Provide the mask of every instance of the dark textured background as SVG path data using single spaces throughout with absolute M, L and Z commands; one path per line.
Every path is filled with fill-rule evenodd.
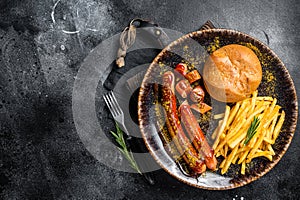
M 102 41 L 122 30 L 132 18 L 138 17 L 152 19 L 163 27 L 186 33 L 197 29 L 208 19 L 213 20 L 217 26 L 235 29 L 248 33 L 270 46 L 286 65 L 296 85 L 298 94 L 300 85 L 299 79 L 300 31 L 300 2 L 296 0 L 286 1 L 265 0 L 259 1 L 250 0 L 239 3 L 235 1 L 182 1 L 144 0 L 140 1 L 94 0 L 60 0 L 55 10 L 55 25 L 50 16 L 56 1 L 0 0 L 0 195 L 0 199 L 300 199 L 300 193 L 300 155 L 299 124 L 289 149 L 280 162 L 268 173 L 260 179 L 243 187 L 227 191 L 209 191 L 193 188 L 178 182 L 161 170 L 155 172 L 157 184 L 151 187 L 136 174 L 120 172 L 112 169 L 100 163 L 87 151 L 77 135 L 72 116 L 72 92 L 73 84 L 81 63 L 88 53 Z M 66 33 L 62 31 L 78 31 L 78 35 Z

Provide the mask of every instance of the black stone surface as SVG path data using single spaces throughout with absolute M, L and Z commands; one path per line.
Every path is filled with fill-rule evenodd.
M 218 27 L 235 29 L 249 34 L 268 44 L 286 65 L 294 81 L 298 95 L 300 85 L 299 76 L 300 34 L 300 2 L 296 0 L 286 1 L 275 0 L 267 1 L 204 1 L 152 1 L 82 0 L 36 1 L 0 0 L 0 7 L 0 199 L 197 199 L 300 199 L 300 193 L 300 155 L 299 124 L 295 133 L 294 138 L 287 152 L 276 166 L 268 173 L 258 180 L 243 187 L 227 191 L 209 191 L 190 187 L 175 180 L 162 170 L 155 171 L 156 183 L 153 187 L 149 185 L 137 174 L 117 171 L 99 162 L 88 152 L 78 136 L 73 120 L 72 107 L 72 94 L 74 81 L 81 64 L 90 51 L 103 41 L 121 31 L 135 17 L 151 19 L 162 27 L 186 33 L 197 29 L 208 20 L 212 20 Z

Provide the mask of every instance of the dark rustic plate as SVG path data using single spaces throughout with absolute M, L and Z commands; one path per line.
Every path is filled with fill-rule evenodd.
M 264 175 L 274 167 L 285 153 L 292 139 L 296 126 L 298 111 L 296 91 L 292 80 L 287 69 L 275 53 L 263 43 L 248 35 L 237 31 L 224 29 L 209 29 L 188 34 L 175 41 L 165 48 L 152 62 L 143 80 L 139 95 L 139 125 L 146 145 L 153 157 L 161 167 L 171 175 L 184 183 L 201 188 L 215 190 L 224 190 L 239 187 L 249 183 Z M 185 175 L 171 157 L 166 152 L 160 139 L 158 133 L 159 129 L 157 125 L 158 117 L 154 107 L 156 95 L 154 91 L 154 84 L 159 82 L 161 73 L 170 67 L 174 68 L 175 65 L 183 60 L 192 64 L 201 71 L 207 55 L 219 48 L 228 44 L 240 44 L 251 48 L 257 55 L 262 65 L 263 73 L 263 79 L 258 89 L 260 95 L 265 95 L 274 97 L 278 99 L 278 104 L 285 110 L 286 118 L 280 134 L 273 147 L 276 154 L 271 162 L 263 158 L 254 159 L 247 168 L 245 175 L 240 175 L 239 170 L 239 166 L 233 165 L 226 174 L 220 175 L 219 171 L 213 172 L 208 172 L 196 179 Z M 208 138 L 215 126 L 210 115 L 206 116 L 207 123 L 200 124 L 202 129 L 206 132 Z M 223 109 L 222 103 L 209 99 L 208 101 L 213 108 L 218 107 L 218 112 Z

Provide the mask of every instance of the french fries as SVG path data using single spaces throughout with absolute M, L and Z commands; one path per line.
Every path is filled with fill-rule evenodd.
M 257 90 L 252 95 L 252 97 L 236 103 L 232 108 L 226 105 L 226 108 L 223 119 L 220 120 L 218 126 L 212 136 L 215 141 L 213 145 L 216 157 L 223 156 L 224 160 L 220 163 L 221 175 L 227 172 L 231 164 L 241 164 L 241 174 L 245 174 L 246 170 L 246 164 L 252 162 L 250 161 L 254 158 L 263 156 L 271 161 L 275 153 L 272 147 L 276 140 L 279 134 L 285 118 L 285 113 L 277 103 L 277 99 L 272 97 L 264 96 L 263 97 L 257 96 Z M 259 121 L 254 130 L 253 127 L 254 117 Z

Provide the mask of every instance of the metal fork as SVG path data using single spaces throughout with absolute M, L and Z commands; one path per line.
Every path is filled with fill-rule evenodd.
M 125 133 L 128 137 L 129 140 L 131 137 L 125 125 L 124 116 L 124 114 L 112 90 L 108 94 L 104 95 L 103 96 L 104 99 L 106 104 L 108 107 L 114 119 L 118 124 L 120 127 Z
M 123 131 L 124 131 L 127 136 L 127 140 L 131 140 L 132 138 L 129 133 L 125 125 L 124 116 L 124 114 L 112 90 L 108 94 L 104 95 L 103 96 L 104 100 L 110 111 L 114 119 L 118 124 Z M 140 165 L 137 163 L 142 172 L 143 177 L 147 180 L 149 184 L 153 185 L 155 183 L 151 173 L 146 173 L 148 174 L 143 173 L 142 165 Z M 149 162 L 146 158 L 142 156 L 139 160 L 139 161 L 147 164 Z M 127 145 L 129 150 L 131 151 L 130 146 L 131 145 Z M 141 150 L 141 148 L 137 143 L 137 148 L 138 146 Z

